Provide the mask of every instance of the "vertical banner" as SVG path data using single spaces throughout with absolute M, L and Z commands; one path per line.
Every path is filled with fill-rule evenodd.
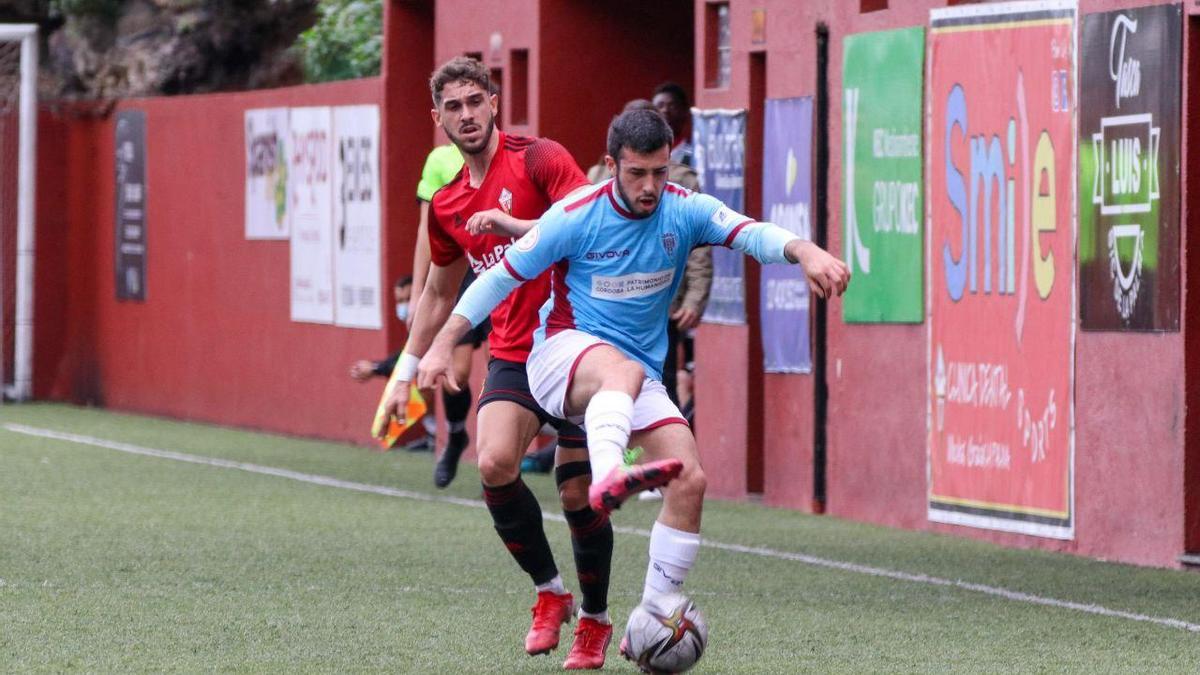
M 694 167 L 697 172 L 702 191 L 715 197 L 737 212 L 744 212 L 744 171 L 746 114 L 745 110 L 701 110 L 692 108 L 693 125 Z M 703 316 L 705 322 L 733 325 L 745 325 L 744 254 L 716 245 L 713 249 L 713 278 L 708 306 Z
M 784 228 L 807 240 L 811 240 L 812 166 L 812 124 L 813 102 L 812 97 L 766 100 L 765 112 L 763 180 L 763 210 L 768 221 Z M 811 369 L 809 305 L 810 298 L 807 280 L 798 265 L 764 265 L 762 269 L 760 302 L 765 373 L 809 373 Z
M 332 323 L 334 319 L 332 194 L 333 180 L 332 112 L 327 106 L 291 109 L 288 155 L 290 237 L 291 301 L 291 320 L 319 323 Z
M 1075 2 L 1047 1 L 964 6 L 932 11 L 928 113 L 929 318 L 928 397 L 929 517 L 933 521 L 1067 539 L 1074 537 L 1073 500 L 1074 405 L 1073 401 L 1075 229 L 1074 208 Z
M 1120 330 L 1178 330 L 1180 317 L 1180 128 L 1182 36 L 1182 14 L 1180 5 L 1160 5 L 1085 16 L 1082 30 L 1079 117 L 1079 230 L 1080 323 L 1083 329 Z
M 337 285 L 335 319 L 338 326 L 378 329 L 382 327 L 380 224 L 381 215 L 379 181 L 379 111 L 376 105 L 338 107 L 334 109 L 335 144 L 337 157 L 334 167 L 335 280 Z
M 115 128 L 116 214 L 115 261 L 116 295 L 119 300 L 145 301 L 146 259 L 145 112 L 138 110 L 118 111 Z
M 289 239 L 289 228 L 287 194 L 288 180 L 286 142 L 289 131 L 288 108 L 249 110 L 245 112 L 246 177 L 245 190 L 245 238 L 250 239 Z
M 843 320 L 850 323 L 886 322 L 919 323 L 924 319 L 923 266 L 922 106 L 923 102 L 924 28 L 915 28 L 851 35 L 844 40 L 843 67 L 843 168 L 842 198 L 845 228 L 842 252 L 855 280 L 842 298 Z

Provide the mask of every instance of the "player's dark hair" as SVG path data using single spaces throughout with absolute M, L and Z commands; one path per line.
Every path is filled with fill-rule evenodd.
M 656 110 L 655 106 L 650 100 L 641 98 L 628 101 L 623 108 L 623 112 L 627 112 L 633 110 Z
M 673 142 L 673 132 L 664 117 L 656 111 L 636 109 L 624 112 L 614 118 L 609 127 L 607 139 L 607 152 L 615 160 L 619 160 L 621 148 L 626 148 L 636 154 L 650 154 L 664 147 L 670 147 Z
M 670 95 L 676 99 L 677 103 L 686 110 L 690 107 L 690 102 L 687 94 L 683 87 L 677 83 L 668 81 L 657 86 L 654 91 L 654 95 L 665 93 Z
M 413 275 L 405 275 L 396 279 L 394 286 L 397 289 L 406 287 L 412 285 L 413 281 Z
M 442 91 L 447 84 L 463 81 L 475 83 L 481 88 L 491 94 L 497 93 L 497 89 L 492 84 L 489 71 L 483 63 L 476 59 L 465 56 L 458 56 L 448 61 L 435 70 L 430 79 L 430 90 L 435 107 L 440 106 L 442 99 Z

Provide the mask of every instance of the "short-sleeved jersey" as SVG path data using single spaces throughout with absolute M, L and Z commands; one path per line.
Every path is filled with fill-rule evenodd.
M 422 201 L 430 202 L 436 191 L 451 181 L 462 169 L 464 162 L 461 153 L 455 145 L 447 144 L 433 148 L 427 156 L 417 188 L 417 198 Z
M 473 272 L 478 275 L 500 262 L 514 238 L 488 234 L 471 236 L 465 229 L 466 220 L 477 212 L 497 207 L 519 220 L 539 219 L 550 205 L 589 182 L 568 152 L 557 142 L 547 139 L 513 136 L 496 131 L 500 135 L 498 149 L 479 188 L 470 187 L 469 170 L 465 165 L 456 177 L 433 196 L 428 220 L 432 262 L 445 267 L 465 254 Z M 533 343 L 533 333 L 539 323 L 539 310 L 549 296 L 551 281 L 548 271 L 524 285 L 498 306 L 491 314 L 492 331 L 488 341 L 493 357 L 525 363 Z
M 669 182 L 655 211 L 640 219 L 624 208 L 611 179 L 554 205 L 541 219 L 538 226 L 509 249 L 504 261 L 507 273 L 519 281 L 529 278 L 552 264 L 564 281 L 555 285 L 553 299 L 537 337 L 539 341 L 565 329 L 578 329 L 606 340 L 640 363 L 648 375 L 659 380 L 666 349 L 666 332 L 669 306 L 678 286 L 691 248 L 702 244 L 720 245 L 745 251 L 766 264 L 787 262 L 782 249 L 795 235 L 769 223 L 759 223 L 732 210 L 713 197 L 689 191 Z

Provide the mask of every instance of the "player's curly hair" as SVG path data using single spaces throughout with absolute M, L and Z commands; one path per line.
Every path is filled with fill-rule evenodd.
M 442 91 L 447 84 L 463 81 L 475 83 L 490 94 L 499 93 L 491 81 L 488 68 L 480 61 L 474 58 L 465 56 L 457 56 L 443 64 L 433 72 L 429 83 L 434 106 L 440 106 L 442 99 Z
M 625 147 L 637 154 L 648 154 L 673 144 L 673 133 L 665 118 L 655 110 L 633 109 L 618 114 L 610 124 L 607 137 L 607 153 L 615 160 L 619 160 L 620 150 Z

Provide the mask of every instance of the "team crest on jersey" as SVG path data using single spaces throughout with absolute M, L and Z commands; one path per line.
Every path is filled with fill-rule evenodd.
M 673 258 L 676 246 L 676 236 L 670 232 L 662 234 L 662 244 L 668 256 Z
M 502 188 L 499 197 L 499 204 L 504 212 L 511 215 L 512 211 L 512 203 L 513 197 L 511 192 L 506 188 Z

